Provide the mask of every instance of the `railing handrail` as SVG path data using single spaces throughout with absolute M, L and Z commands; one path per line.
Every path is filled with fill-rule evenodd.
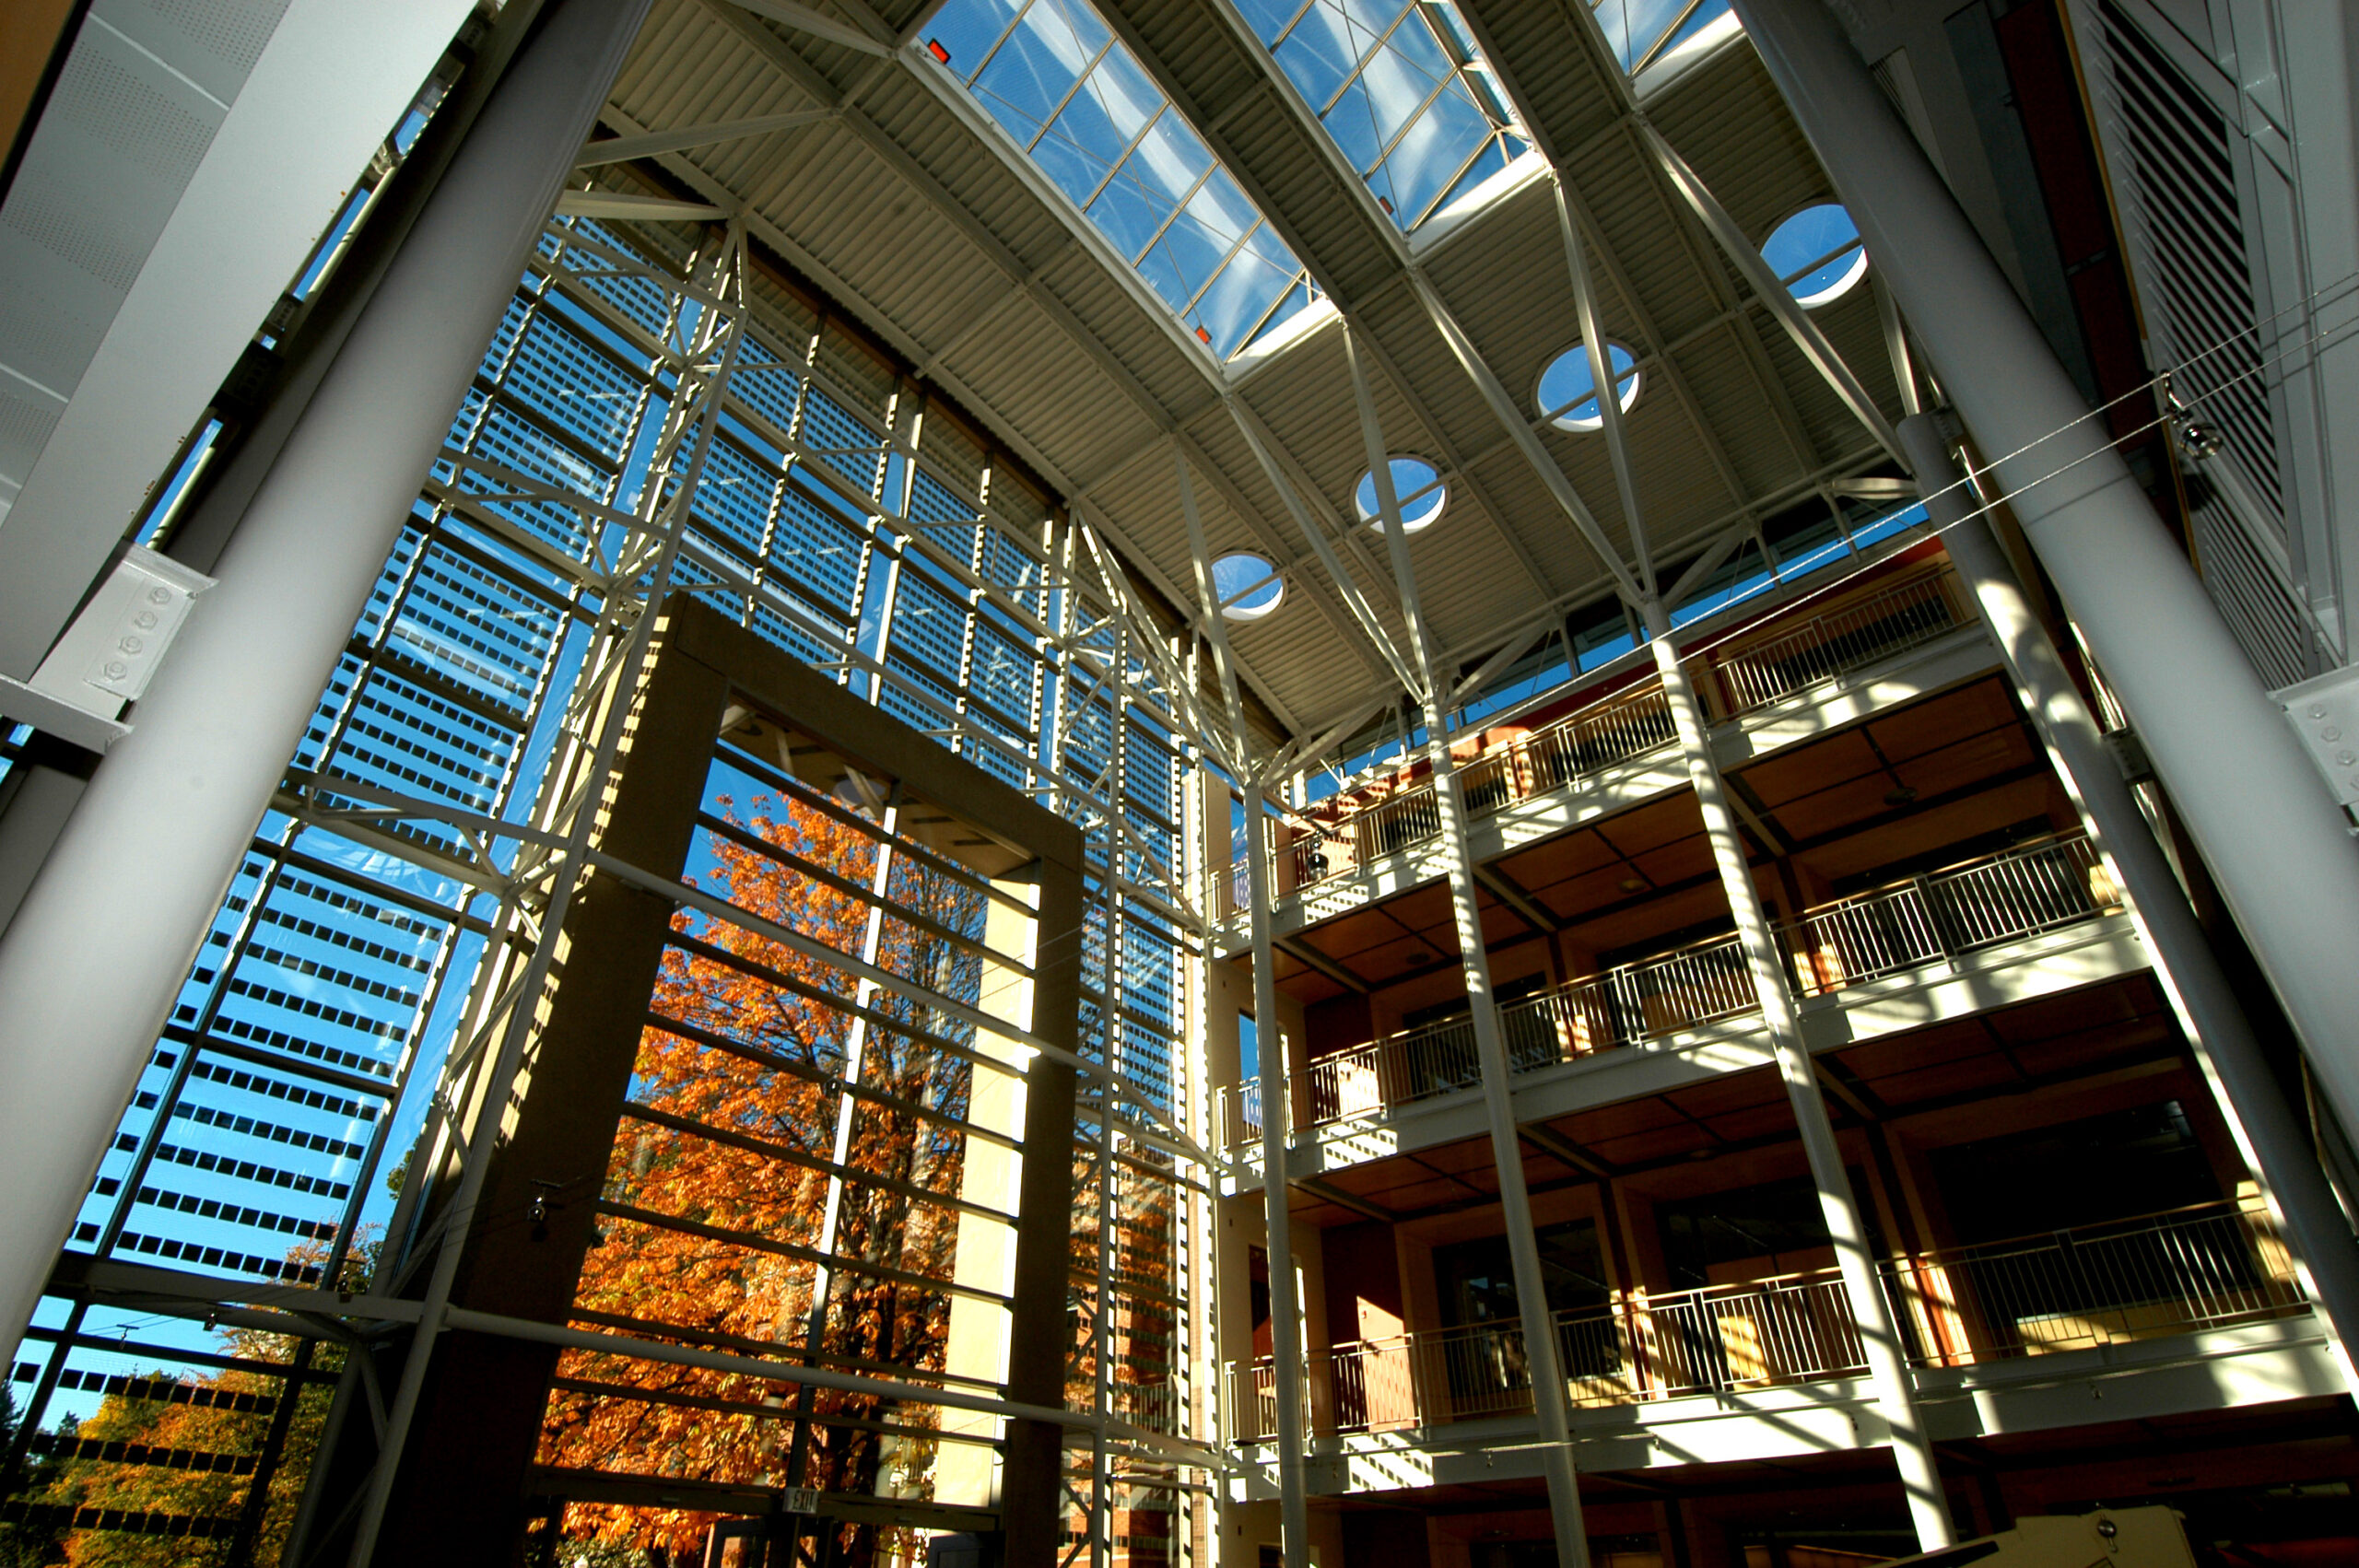
M 2092 841 L 2077 830 L 2065 830 L 1810 907 L 1775 928 L 1809 993 L 1818 995 L 2108 913 L 2118 907 L 2082 881 L 2097 864 Z M 1525 1042 L 1514 1070 L 1528 1071 L 1712 1023 L 1758 1007 L 1748 982 L 1736 988 L 1742 965 L 1703 962 L 1741 952 L 1741 938 L 1727 932 L 1554 985 L 1500 1005 L 1502 1023 L 1538 1013 L 1555 1030 L 1557 1043 Z M 1468 1015 L 1454 1013 L 1314 1058 L 1289 1073 L 1288 1082 L 1331 1096 L 1330 1105 L 1297 1110 L 1306 1126 L 1346 1119 L 1456 1088 L 1472 1066 L 1415 1054 L 1470 1029 Z M 1942 892 L 2011 865 L 2071 856 L 2065 877 L 2009 883 L 1978 905 Z M 1901 921 L 1900 938 L 1844 929 L 1843 917 L 1877 903 L 1919 897 L 1929 886 L 1941 895 Z M 1372 1075 L 1348 1086 L 1341 1077 L 1350 1071 Z M 1672 983 L 1652 989 L 1649 978 L 1672 972 Z
M 2160 1235 L 2195 1223 L 2231 1219 L 2249 1219 L 2273 1229 L 2266 1206 L 2260 1199 L 2228 1198 L 2109 1221 L 2091 1222 L 2084 1225 L 2028 1232 L 2013 1237 L 1915 1252 L 1903 1258 L 1879 1260 L 1879 1268 L 1954 1268 L 1966 1263 L 1982 1263 L 2031 1255 L 2054 1248 L 2061 1242 L 2086 1245 L 2140 1235 Z
M 1790 920 L 1779 922 L 1779 930 L 1797 930 L 1808 922 L 1841 913 L 1851 907 L 1911 891 L 1923 884 L 1943 883 L 1968 872 L 1986 870 L 2063 848 L 2090 843 L 2083 829 L 2071 828 L 2012 845 L 2006 848 L 1957 861 L 1920 873 L 1885 883 L 1805 908 Z
M 1946 630 L 1965 624 L 1967 619 L 1954 588 L 1955 569 L 1945 563 L 1895 579 L 1875 591 L 1794 621 L 1770 616 L 1735 645 L 1707 651 L 1701 659 L 1724 675 L 1772 661 L 1778 649 L 1834 645 L 1840 635 L 1828 629 L 1912 596 L 1940 604 L 1947 617 Z M 1671 743 L 1668 733 L 1631 751 L 1554 778 L 1540 791 L 1528 790 L 1517 777 L 1531 759 L 1582 730 L 1609 723 L 1617 709 L 1663 701 L 1660 677 L 1642 675 L 1566 713 L 1509 738 L 1458 765 L 1461 769 L 1508 775 L 1507 800 L 1549 792 L 1582 777 Z M 1309 876 L 1307 862 L 1320 844 L 1358 836 L 1368 825 L 1404 813 L 1409 802 L 1431 794 L 1434 780 L 1413 767 L 1394 776 L 1397 782 L 1370 779 L 1361 790 L 1390 784 L 1384 795 L 1347 808 L 1336 796 L 1336 820 L 1286 847 L 1296 858 L 1297 889 L 1340 873 L 1340 865 Z M 1731 718 L 1860 663 L 1883 658 L 1928 638 L 1889 639 L 1842 657 L 1836 670 L 1765 695 L 1756 690 L 1738 701 L 1731 691 Z M 1477 738 L 1488 730 L 1514 730 L 1515 720 L 1505 719 L 1472 731 Z M 1408 842 L 1382 846 L 1366 859 L 1379 858 L 1414 847 Z
M 1633 1311 L 1667 1312 L 1687 1305 L 1800 1289 L 1841 1281 L 1840 1267 L 1830 1265 L 1823 1268 L 1741 1281 L 1652 1292 L 1642 1286 L 1614 1292 L 1613 1299 L 1600 1307 L 1565 1309 L 1551 1316 L 1558 1327 L 1595 1321 Z
M 1888 1280 L 1907 1270 L 1955 1264 L 1966 1253 L 1981 1261 L 2132 1237 L 2163 1235 L 2196 1221 L 2232 1219 L 2252 1220 L 2262 1236 L 2276 1238 L 2265 1207 L 2259 1199 L 2228 1199 L 2030 1234 L 2013 1242 L 1989 1243 L 1874 1259 L 1874 1268 Z M 1841 1283 L 1840 1267 L 1831 1266 L 1743 1281 L 1649 1293 L 1643 1286 L 1615 1289 L 1605 1305 L 1553 1312 L 1551 1321 L 1557 1328 L 1623 1318 L 1637 1315 L 1668 1315 L 1685 1305 L 1710 1301 L 1731 1301 Z M 1391 1336 L 1338 1342 L 1313 1355 L 1408 1350 L 1460 1339 L 1496 1335 L 1521 1337 L 1520 1322 L 1511 1318 L 1422 1329 L 1407 1328 Z M 1257 1355 L 1250 1360 L 1230 1359 L 1228 1368 L 1262 1371 L 1273 1365 L 1270 1355 Z
M 1954 568 L 1945 564 L 1897 579 L 1872 592 L 1827 607 L 1796 622 L 1766 621 L 1758 629 L 1763 635 L 1735 641 L 1714 654 L 1717 661 L 1724 663 L 1797 643 L 1807 634 L 1833 623 L 1932 585 L 1942 585 L 1956 577 Z
M 1634 976 L 1648 969 L 1668 965 L 1709 951 L 1739 944 L 1738 934 L 1732 931 L 1699 939 L 1672 949 L 1615 965 L 1589 976 L 1579 977 L 1551 989 L 1553 993 L 1568 995 L 1584 989 L 1622 977 Z

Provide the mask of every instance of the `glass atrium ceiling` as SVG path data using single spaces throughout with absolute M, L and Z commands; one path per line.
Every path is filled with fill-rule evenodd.
M 1443 0 L 1238 0 L 1240 11 L 1398 227 L 1408 233 L 1527 150 L 1531 144 L 1516 123 L 1456 6 Z
M 1625 72 L 1636 74 L 1730 12 L 1730 0 L 1591 0 L 1592 9 L 1607 41 Z
M 1203 343 L 1223 362 L 1293 316 L 1314 297 L 1304 268 L 1233 179 L 1085 0 L 948 0 L 931 28 L 926 47 L 1087 216 Z

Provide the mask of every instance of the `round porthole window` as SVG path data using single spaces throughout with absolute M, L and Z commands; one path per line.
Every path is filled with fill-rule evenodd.
M 1867 275 L 1868 260 L 1856 226 L 1840 204 L 1825 203 L 1803 208 L 1777 226 L 1762 248 L 1762 255 L 1799 303 L 1811 310 L 1831 302 L 1851 290 Z
M 1249 553 L 1234 553 L 1216 557 L 1212 566 L 1213 585 L 1224 618 L 1233 622 L 1250 622 L 1262 618 L 1275 610 L 1283 599 L 1285 583 L 1266 558 Z
M 1448 487 L 1432 463 L 1416 457 L 1393 456 L 1387 461 L 1405 532 L 1416 532 L 1429 526 L 1440 516 L 1448 498 Z M 1379 521 L 1380 511 L 1374 472 L 1364 472 L 1355 489 L 1355 504 L 1358 518 L 1373 526 Z
M 1602 429 L 1604 424 L 1586 345 L 1577 345 L 1552 359 L 1540 378 L 1536 397 L 1541 413 L 1559 428 L 1579 433 Z M 1608 341 L 1607 360 L 1614 378 L 1619 406 L 1625 413 L 1632 407 L 1639 394 L 1642 374 L 1637 368 L 1635 356 L 1625 345 Z

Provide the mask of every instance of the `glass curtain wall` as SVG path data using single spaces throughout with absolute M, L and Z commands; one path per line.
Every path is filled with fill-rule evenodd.
M 564 737 L 589 721 L 573 708 L 599 615 L 645 568 L 610 554 L 632 514 L 649 515 L 650 462 L 700 305 L 672 285 L 710 231 L 562 220 L 553 224 L 484 357 L 448 438 L 186 982 L 71 1237 L 60 1278 L 80 1281 L 115 1259 L 221 1281 L 225 1298 L 267 1285 L 357 1287 L 371 1276 L 476 976 L 492 962 L 520 845 L 497 829 L 530 819 Z M 1181 1352 L 1193 1327 L 1188 1257 L 1205 1193 L 1182 977 L 1201 926 L 1180 852 L 1180 800 L 1198 751 L 1168 649 L 1100 547 L 877 350 L 786 282 L 757 273 L 751 329 L 683 536 L 676 584 L 1087 828 L 1091 860 L 1086 1047 L 1134 1088 L 1086 1099 L 1075 1170 L 1100 1206 L 1076 1216 L 1074 1398 L 1156 1432 L 1198 1432 L 1204 1416 Z M 342 1363 L 334 1342 L 241 1328 L 205 1307 L 129 1310 L 99 1294 L 47 1297 L 10 1371 L 8 1478 L 0 1526 L 29 1543 L 168 1541 L 182 1562 L 276 1562 Z M 1149 1515 L 1177 1518 L 1180 1469 L 1141 1466 L 1118 1433 L 1075 1472 L 1077 1539 L 1101 1562 L 1125 1554 L 1100 1498 L 1150 1494 Z M 1147 1554 L 1184 1556 L 1185 1539 L 1166 1533 Z

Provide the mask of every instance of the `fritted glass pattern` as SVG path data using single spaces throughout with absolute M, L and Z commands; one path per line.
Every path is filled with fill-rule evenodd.
M 1305 270 L 1227 171 L 1085 0 L 952 0 L 935 18 L 930 49 L 1215 356 L 1225 360 L 1307 306 L 1313 293 Z
M 1530 146 L 1457 8 L 1446 0 L 1239 0 L 1241 11 L 1394 222 L 1407 233 L 1529 149 Z

